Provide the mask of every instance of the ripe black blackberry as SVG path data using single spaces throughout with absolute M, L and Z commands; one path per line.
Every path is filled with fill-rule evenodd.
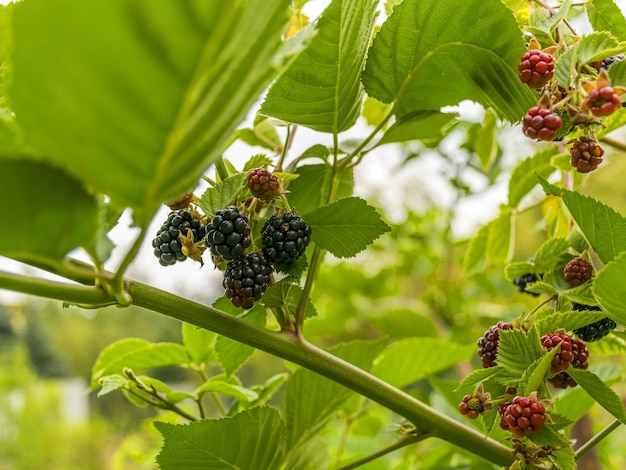
M 212 255 L 218 256 L 227 261 L 232 260 L 244 254 L 245 250 L 251 245 L 250 230 L 247 217 L 234 206 L 231 206 L 217 211 L 207 228 L 205 242 Z
M 152 241 L 153 253 L 158 258 L 161 265 L 166 266 L 172 265 L 178 262 L 186 261 L 187 257 L 183 252 L 183 242 L 180 237 L 187 238 L 190 232 L 194 243 L 200 242 L 205 235 L 206 229 L 205 225 L 189 210 L 180 209 L 171 212 L 157 232 L 156 236 Z
M 234 260 L 229 262 L 224 273 L 223 287 L 226 289 L 225 294 L 231 301 L 234 306 L 247 309 L 252 307 L 255 301 L 259 300 L 268 287 L 273 269 L 264 257 L 257 253 L 246 253 Z
M 613 63 L 618 62 L 624 60 L 625 56 L 624 54 L 617 54 L 619 55 L 609 57 L 602 60 L 599 68 L 602 68 L 608 70 L 608 69 Z
M 608 317 L 606 317 L 593 323 L 577 329 L 573 332 L 582 340 L 588 342 L 596 341 L 606 336 L 617 327 L 617 323 Z M 572 301 L 571 309 L 575 311 L 602 311 L 601 307 L 593 306 L 589 306 L 581 304 Z
M 297 213 L 292 212 L 288 212 L 283 214 L 274 214 L 266 221 L 261 230 L 262 246 L 263 253 L 270 263 L 275 264 L 290 264 L 303 254 L 311 239 L 311 229 Z
M 512 325 L 506 322 L 500 321 L 496 325 L 492 326 L 484 333 L 483 337 L 479 338 L 477 342 L 478 348 L 478 354 L 481 358 L 483 367 L 486 368 L 492 367 L 496 365 L 495 361 L 496 361 L 499 342 L 499 332 L 502 330 L 508 330 L 513 329 Z
M 519 292 L 529 294 L 533 296 L 539 296 L 539 294 L 537 293 L 527 291 L 526 288 L 528 284 L 536 282 L 539 280 L 538 276 L 534 273 L 527 273 L 513 280 L 514 285 L 517 287 Z

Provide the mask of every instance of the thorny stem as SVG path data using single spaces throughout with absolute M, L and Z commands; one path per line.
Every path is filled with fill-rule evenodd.
M 616 419 L 610 423 L 598 433 L 591 438 L 575 451 L 575 459 L 578 460 L 601 441 L 609 435 L 622 424 Z
M 339 468 L 338 470 L 351 470 L 377 459 L 394 451 L 421 441 L 432 436 L 427 433 L 422 434 L 411 434 L 401 439 L 395 443 L 363 458 Z

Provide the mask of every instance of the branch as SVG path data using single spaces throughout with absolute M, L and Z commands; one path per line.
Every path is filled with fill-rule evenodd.
M 473 452 L 481 457 L 501 466 L 510 465 L 514 460 L 511 449 L 458 422 L 436 411 L 417 399 L 347 362 L 342 360 L 307 342 L 296 338 L 293 333 L 272 331 L 247 322 L 217 310 L 137 282 L 131 282 L 129 290 L 135 305 L 193 324 L 251 346 L 307 368 L 349 388 L 404 417 L 415 425 L 419 434 L 428 434 Z
M 595 435 L 588 441 L 584 443 L 581 447 L 576 450 L 575 455 L 575 459 L 577 460 L 580 458 L 590 450 L 602 440 L 610 434 L 621 425 L 620 421 L 616 419 L 610 423 L 603 429 Z

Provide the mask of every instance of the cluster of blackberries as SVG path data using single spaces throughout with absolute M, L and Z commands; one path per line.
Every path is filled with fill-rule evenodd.
M 189 208 L 193 200 L 193 192 L 178 200 L 166 203 L 172 211 L 152 242 L 155 255 L 163 266 L 171 265 L 185 260 L 189 257 L 202 262 L 201 256 L 205 249 L 209 250 L 216 265 L 225 262 L 223 285 L 226 295 L 236 307 L 250 308 L 259 300 L 268 287 L 275 267 L 279 269 L 295 262 L 304 252 L 311 240 L 311 228 L 296 212 L 282 212 L 271 215 L 261 228 L 261 252 L 249 252 L 252 242 L 251 226 L 247 215 L 236 206 L 232 205 L 216 211 L 212 218 L 205 224 L 205 218 L 194 209 Z M 281 186 L 277 177 L 264 168 L 256 168 L 248 173 L 247 185 L 252 196 L 241 201 L 241 207 L 247 208 L 247 212 L 256 216 L 264 203 L 268 203 L 280 195 Z

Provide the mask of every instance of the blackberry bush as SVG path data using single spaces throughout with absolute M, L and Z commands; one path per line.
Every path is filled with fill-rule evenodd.
M 280 183 L 277 177 L 267 170 L 262 168 L 258 168 L 251 171 L 248 176 L 248 186 L 254 197 L 266 202 L 270 201 L 280 194 Z
M 596 169 L 602 161 L 604 150 L 596 141 L 593 137 L 583 135 L 577 139 L 575 139 L 569 153 L 570 153 L 570 163 L 579 173 L 587 173 Z
M 238 258 L 228 263 L 224 275 L 223 285 L 226 297 L 229 298 L 234 306 L 247 309 L 252 307 L 255 301 L 260 300 L 263 294 L 267 289 L 271 280 L 271 276 L 273 269 L 264 257 L 257 253 L 246 253 Z
M 189 210 L 179 209 L 170 213 L 165 221 L 159 229 L 155 237 L 152 241 L 153 253 L 159 259 L 159 263 L 164 266 L 172 265 L 186 260 L 187 256 L 183 251 L 184 239 L 190 239 L 193 243 L 197 243 L 201 241 L 205 235 L 206 227 L 194 213 Z
M 502 415 L 502 426 L 506 426 L 510 432 L 519 437 L 526 436 L 539 432 L 546 420 L 546 416 L 545 407 L 534 398 L 517 396 L 512 400 L 511 404 L 504 408 Z
M 263 253 L 270 263 L 275 264 L 290 264 L 303 254 L 310 241 L 311 229 L 301 217 L 301 216 L 293 212 L 288 212 L 283 214 L 274 214 L 266 221 L 261 230 L 262 247 Z
M 478 346 L 478 354 L 481 358 L 483 367 L 486 368 L 492 367 L 496 365 L 497 353 L 499 341 L 499 334 L 501 330 L 509 330 L 514 329 L 512 325 L 508 323 L 500 321 L 496 325 L 492 326 L 484 333 L 483 337 L 479 338 L 477 342 Z
M 206 235 L 205 242 L 212 255 L 220 257 L 225 260 L 232 260 L 243 255 L 246 249 L 251 245 L 250 230 L 247 216 L 241 212 L 234 206 L 230 206 L 222 210 L 218 210 L 208 226 Z
M 567 284 L 573 287 L 578 286 L 590 280 L 593 274 L 593 268 L 591 264 L 582 258 L 577 257 L 568 262 L 564 269 L 564 279 Z
M 559 115 L 544 107 L 534 106 L 528 110 L 523 119 L 523 125 L 522 129 L 524 134 L 528 137 L 534 139 L 546 141 L 553 141 L 555 138 L 558 131 L 562 126 L 563 122 Z

